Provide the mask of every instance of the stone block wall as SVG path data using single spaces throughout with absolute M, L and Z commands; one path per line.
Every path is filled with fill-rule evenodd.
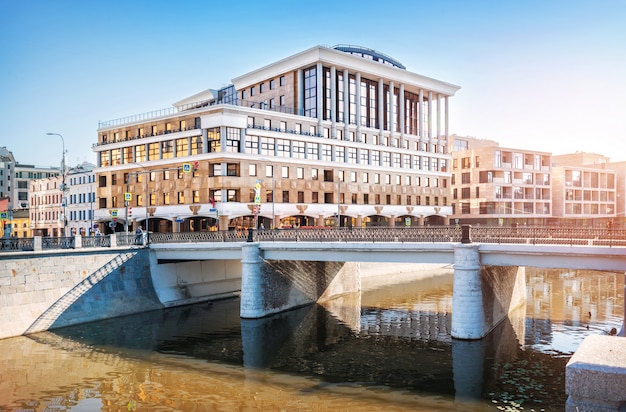
M 98 320 L 162 307 L 155 294 L 150 275 L 150 268 L 147 250 L 134 249 L 129 250 L 90 252 L 75 251 L 67 252 L 28 252 L 3 257 L 0 262 L 0 338 L 4 338 L 21 335 L 73 324 Z

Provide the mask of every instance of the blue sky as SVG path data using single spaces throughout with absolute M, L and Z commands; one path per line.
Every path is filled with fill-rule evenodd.
M 376 49 L 400 61 L 410 71 L 462 86 L 450 102 L 450 133 L 495 140 L 505 147 L 545 151 L 559 154 L 581 151 L 601 153 L 616 161 L 626 158 L 626 0 L 424 1 L 277 1 L 134 1 L 0 0 L 0 122 L 0 146 L 7 146 L 21 164 L 58 165 L 61 157 L 61 140 L 45 132 L 63 134 L 70 164 L 96 160 L 90 146 L 96 142 L 98 122 L 169 107 L 176 101 L 203 90 L 227 85 L 237 76 L 316 45 L 352 44 Z

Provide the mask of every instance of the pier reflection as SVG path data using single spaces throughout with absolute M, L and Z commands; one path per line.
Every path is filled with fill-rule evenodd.
M 38 411 L 57 408 L 83 410 L 104 409 L 170 410 L 219 409 L 266 409 L 335 410 L 339 409 L 434 410 L 491 410 L 494 404 L 513 410 L 534 408 L 564 409 L 564 368 L 568 357 L 587 334 L 603 332 L 621 323 L 623 276 L 609 273 L 580 273 L 527 269 L 527 305 L 500 325 L 484 339 L 475 342 L 450 339 L 452 276 L 442 275 L 344 297 L 325 306 L 313 305 L 262 319 L 239 319 L 239 299 L 226 300 L 146 313 L 0 341 L 0 409 L 28 409 Z

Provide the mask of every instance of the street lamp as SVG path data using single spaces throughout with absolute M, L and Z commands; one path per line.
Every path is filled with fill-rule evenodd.
M 63 236 L 67 236 L 67 225 L 66 206 L 67 202 L 65 197 L 67 188 L 66 187 L 66 169 L 65 156 L 66 152 L 65 150 L 64 139 L 62 135 L 57 133 L 52 133 L 48 132 L 47 135 L 51 135 L 59 136 L 62 141 L 62 155 L 61 164 L 62 184 L 61 189 L 62 193 L 63 221 Z
M 150 243 L 149 242 L 149 213 L 148 208 L 149 204 L 148 183 L 148 171 L 145 166 L 139 163 L 133 163 L 135 162 L 129 164 L 138 166 L 142 168 L 145 175 L 145 196 L 144 203 L 145 201 L 146 221 L 146 244 Z M 136 178 L 142 172 L 135 172 Z
M 342 180 L 340 177 L 338 180 L 338 187 L 337 206 L 337 223 L 336 227 L 338 228 L 340 227 L 340 223 L 341 203 L 341 187 L 340 187 Z

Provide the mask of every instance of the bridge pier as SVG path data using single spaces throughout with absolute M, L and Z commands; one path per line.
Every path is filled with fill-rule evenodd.
M 464 339 L 481 339 L 484 335 L 485 323 L 484 314 L 482 306 L 483 301 L 481 279 L 481 268 L 479 250 L 479 245 L 467 244 L 456 245 L 454 252 L 454 269 L 451 334 L 453 338 Z
M 245 319 L 251 319 L 260 318 L 289 310 L 317 302 L 325 302 L 360 291 L 360 277 L 359 264 L 354 262 L 313 261 L 303 260 L 264 260 L 258 241 L 242 243 L 241 297 L 240 316 Z
M 480 259 L 480 245 L 468 243 L 462 243 L 455 246 L 454 251 L 454 269 L 452 315 L 451 336 L 457 339 L 474 340 L 483 338 L 512 312 L 525 303 L 525 268 L 514 266 L 482 266 Z

